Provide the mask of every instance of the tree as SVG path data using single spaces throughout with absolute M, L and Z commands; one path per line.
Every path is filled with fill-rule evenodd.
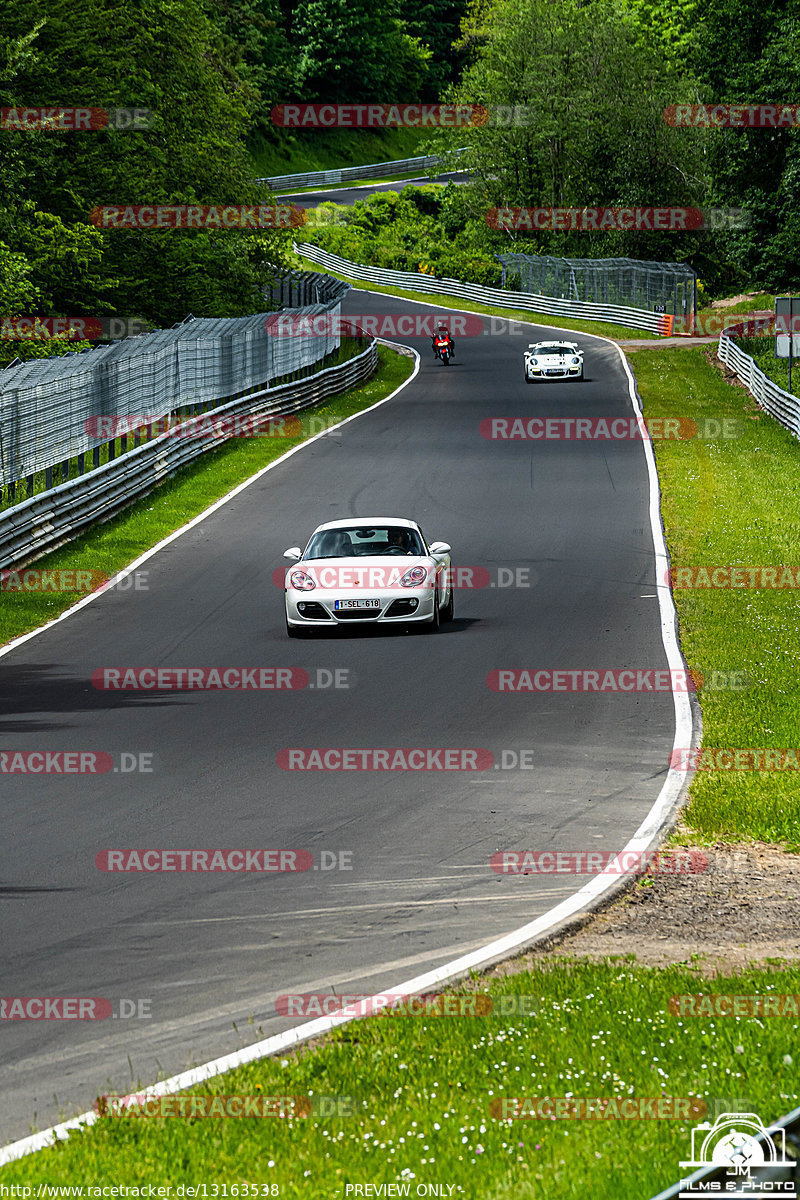
M 686 130 L 670 128 L 663 119 L 664 106 L 685 100 L 690 87 L 658 47 L 654 46 L 627 7 L 616 0 L 558 0 L 476 0 L 463 27 L 461 44 L 471 51 L 472 61 L 453 97 L 461 101 L 523 110 L 516 123 L 485 125 L 453 136 L 469 145 L 468 165 L 477 173 L 482 198 L 491 205 L 552 206 L 693 204 L 702 196 L 706 184 L 702 174 L 701 138 Z M 584 233 L 537 235 L 527 243 L 533 252 L 566 253 L 569 245 L 580 254 L 629 253 L 648 258 L 673 258 L 675 244 L 667 234 L 618 235 Z
M 286 31 L 284 15 L 277 0 L 216 0 L 208 9 L 209 16 L 222 32 L 227 56 L 234 71 L 257 88 L 261 96 L 257 111 L 259 122 L 268 126 L 271 107 L 296 94 L 297 79 L 296 56 Z
M 728 279 L 742 283 L 757 281 L 768 287 L 796 286 L 800 270 L 800 132 L 795 128 L 731 128 L 715 130 L 709 139 L 709 158 L 713 182 L 712 200 L 714 204 L 742 206 L 752 214 L 749 229 L 725 235 L 721 240 L 729 257 L 737 266 L 736 274 Z M 797 104 L 797 65 L 800 60 L 800 10 L 796 0 L 768 0 L 755 11 L 741 0 L 710 0 L 704 10 L 693 61 L 698 77 L 698 99 L 705 103 L 792 105 Z
M 295 40 L 299 48 L 298 86 L 304 99 L 331 102 L 395 101 L 400 102 L 416 101 L 421 93 L 430 53 L 419 41 L 408 34 L 400 17 L 398 0 L 301 0 L 295 12 Z
M 423 93 L 419 98 L 426 101 L 439 98 L 447 87 L 456 82 L 466 62 L 466 52 L 456 48 L 461 22 L 466 14 L 467 0 L 401 0 L 401 16 L 409 34 L 431 50 L 431 55 Z
M 3 153 L 11 159 L 13 182 L 0 191 L 0 234 L 14 251 L 24 242 L 32 253 L 34 238 L 10 217 L 12 193 L 22 187 L 36 211 L 56 218 L 49 231 L 71 229 L 86 248 L 91 234 L 103 247 L 97 287 L 85 256 L 78 294 L 97 311 L 147 317 L 158 323 L 173 323 L 191 310 L 197 315 L 240 315 L 260 305 L 259 283 L 266 263 L 281 260 L 279 238 L 228 231 L 100 232 L 88 226 L 91 209 L 102 204 L 208 204 L 253 203 L 259 199 L 245 143 L 258 97 L 256 89 L 236 72 L 219 31 L 192 0 L 88 0 L 77 10 L 65 0 L 31 0 L 24 10 L 12 9 L 5 15 L 8 43 L 22 44 L 38 22 L 35 40 L 17 54 L 8 104 L 52 105 L 54 96 L 67 104 L 94 108 L 139 107 L 155 112 L 153 128 L 135 132 L 112 129 L 66 133 L 3 133 Z M 63 288 L 52 292 L 52 302 L 61 313 L 75 304 L 75 281 L 63 274 L 68 255 L 61 254 Z

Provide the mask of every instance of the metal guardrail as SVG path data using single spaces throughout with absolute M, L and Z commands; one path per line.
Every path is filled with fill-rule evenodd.
M 110 518 L 136 499 L 148 493 L 185 464 L 224 443 L 232 435 L 222 427 L 223 418 L 238 416 L 281 416 L 301 411 L 372 376 L 377 368 L 377 343 L 373 339 L 365 350 L 352 359 L 303 379 L 236 399 L 199 418 L 200 429 L 188 436 L 173 431 L 159 436 L 120 457 L 76 479 L 67 481 L 0 514 L 0 569 L 24 563 L 67 542 L 92 523 Z
M 441 170 L 445 161 L 438 155 L 428 155 L 373 164 L 367 164 L 324 171 L 291 174 L 257 179 L 257 183 L 267 185 L 273 190 L 281 190 L 318 184 L 324 186 L 357 180 L 379 178 L 416 170 L 426 171 Z M 465 148 L 459 148 L 448 153 L 461 156 Z
M 666 336 L 671 333 L 674 320 L 673 315 L 661 315 L 625 306 L 603 305 L 591 302 L 578 302 L 484 286 L 447 278 L 411 272 L 381 269 L 353 262 L 330 253 L 311 243 L 292 243 L 295 252 L 326 268 L 350 278 L 427 293 L 441 293 L 499 307 L 529 310 L 550 315 L 572 317 L 593 321 L 605 321 L 645 330 Z
M 783 1130 L 788 1145 L 795 1151 L 795 1157 L 785 1164 L 778 1163 L 772 1166 L 758 1168 L 758 1182 L 792 1182 L 800 1185 L 800 1162 L 796 1156 L 800 1153 L 800 1107 L 766 1127 L 765 1134 L 755 1138 L 760 1144 L 769 1136 Z M 679 1200 L 684 1195 L 690 1195 L 686 1187 L 691 1187 L 693 1196 L 707 1189 L 711 1195 L 725 1194 L 726 1188 L 713 1189 L 705 1186 L 715 1182 L 724 1182 L 731 1167 L 730 1162 L 702 1167 L 690 1176 L 685 1177 L 659 1193 L 651 1200 Z M 760 1189 L 746 1194 L 781 1194 L 780 1189 Z M 794 1192 L 783 1191 L 784 1195 L 800 1195 L 800 1186 Z M 738 1189 L 744 1180 L 734 1180 Z M 746 1193 L 737 1190 L 736 1195 L 741 1195 Z
M 783 390 L 762 371 L 751 357 L 744 353 L 736 343 L 735 338 L 744 334 L 748 323 L 739 326 L 733 325 L 722 331 L 720 335 L 718 354 L 719 359 L 732 370 L 751 393 L 759 404 L 764 409 L 800 439 L 800 398 Z

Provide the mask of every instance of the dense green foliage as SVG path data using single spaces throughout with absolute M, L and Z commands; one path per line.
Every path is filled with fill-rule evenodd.
M 344 163 L 355 161 L 347 147 L 365 145 L 366 161 L 468 143 L 474 182 L 464 190 L 380 198 L 356 210 L 347 226 L 324 234 L 331 249 L 374 262 L 495 282 L 500 248 L 581 257 L 624 256 L 691 262 L 713 295 L 755 283 L 771 290 L 791 288 L 800 276 L 800 143 L 797 129 L 675 129 L 664 122 L 663 108 L 676 103 L 793 103 L 800 49 L 800 0 L 768 0 L 756 10 L 739 0 L 532 0 L 223 0 L 203 6 L 180 0 L 89 0 L 77 10 L 62 0 L 34 0 L 6 10 L 0 22 L 0 106 L 67 105 L 150 108 L 157 115 L 151 128 L 142 131 L 0 132 L 0 312 L 9 315 L 120 315 L 169 325 L 187 315 L 238 315 L 263 306 L 261 287 L 285 259 L 286 234 L 267 232 L 98 230 L 90 221 L 97 204 L 231 204 L 265 200 L 252 159 L 285 161 L 284 172 L 327 158 L 308 131 L 276 130 L 270 109 L 287 101 L 429 101 L 438 98 L 528 109 L 525 123 L 440 131 L 430 138 L 408 129 L 389 136 L 341 129 L 318 135 Z M 725 233 L 494 233 L 482 218 L 491 205 L 668 205 L 741 207 L 752 215 L 749 229 Z M 13 352 L 35 352 L 19 343 Z
M 690 262 L 716 293 L 754 281 L 770 287 L 790 287 L 800 275 L 797 128 L 672 128 L 662 114 L 667 105 L 735 103 L 794 104 L 800 47 L 800 7 L 796 0 L 772 0 L 756 9 L 740 0 L 710 0 L 709 5 L 623 0 L 472 0 L 459 43 L 470 59 L 453 98 L 488 105 L 527 106 L 531 120 L 515 126 L 490 125 L 438 136 L 442 146 L 468 142 L 479 191 L 489 205 L 668 205 L 742 208 L 751 215 L 749 229 L 724 234 L 540 233 L 517 235 L 513 249 L 578 257 L 623 255 Z
M 450 182 L 446 185 L 407 186 L 401 191 L 377 192 L 352 206 L 324 205 L 331 215 L 330 224 L 303 229 L 301 240 L 314 242 L 343 257 L 377 266 L 461 279 L 497 287 L 501 277 L 501 267 L 493 257 L 491 241 L 493 236 L 496 250 L 503 247 L 502 235 L 488 231 L 481 213 L 470 211 L 470 192 Z

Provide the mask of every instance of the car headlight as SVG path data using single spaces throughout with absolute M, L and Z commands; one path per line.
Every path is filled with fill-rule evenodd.
M 573 357 L 572 361 L 573 365 L 580 365 L 580 358 L 576 357 Z
M 538 366 L 538 361 L 536 358 L 532 358 L 529 363 L 533 366 Z
M 419 587 L 425 582 L 427 575 L 427 569 L 421 566 L 417 566 L 408 570 L 399 581 L 402 587 Z
M 294 570 L 290 573 L 289 580 L 291 585 L 294 589 L 302 591 L 308 591 L 313 590 L 316 586 L 315 582 L 311 576 L 301 570 Z

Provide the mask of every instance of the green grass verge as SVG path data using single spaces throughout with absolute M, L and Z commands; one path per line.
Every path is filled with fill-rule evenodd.
M 623 338 L 632 338 L 659 341 L 659 336 L 640 329 L 635 329 L 610 323 L 584 321 L 521 310 L 502 309 L 439 293 L 427 294 L 408 289 L 398 289 L 365 282 L 354 281 L 325 267 L 325 273 L 350 283 L 355 289 L 395 296 L 399 298 L 417 300 L 448 308 L 452 308 L 505 318 L 509 320 L 523 321 L 618 339 Z M 318 265 L 299 255 L 289 254 L 293 264 L 303 269 L 321 269 Z
M 430 130 L 406 128 L 375 130 L 350 128 L 308 131 L 284 129 L 275 126 L 268 134 L 255 135 L 249 148 L 254 162 L 256 176 L 261 178 L 279 175 L 334 169 L 419 156 L 425 152 L 424 143 L 430 139 Z
M 710 988 L 688 964 L 655 971 L 617 960 L 599 964 L 566 960 L 508 977 L 481 990 L 493 997 L 490 1016 L 382 1015 L 339 1029 L 316 1049 L 247 1066 L 192 1090 L 199 1094 L 325 1097 L 340 1097 L 340 1116 L 292 1119 L 104 1118 L 92 1129 L 1 1171 L 2 1183 L 172 1185 L 200 1183 L 225 1185 L 268 1184 L 282 1197 L 345 1198 L 345 1184 L 407 1183 L 412 1198 L 420 1184 L 450 1184 L 453 1197 L 499 1198 L 556 1196 L 563 1200 L 643 1200 L 681 1177 L 680 1161 L 689 1157 L 691 1129 L 703 1112 L 690 1119 L 499 1119 L 490 1108 L 502 1098 L 542 1097 L 701 1098 L 711 1118 L 732 1107 L 758 1113 L 767 1123 L 798 1105 L 798 1016 L 755 1018 L 676 1016 L 669 1010 L 670 997 L 696 993 L 793 994 L 800 992 L 800 969 L 748 970 Z M 534 1012 L 520 1013 L 521 996 L 533 998 Z
M 36 570 L 97 571 L 110 576 L 256 472 L 317 431 L 367 407 L 393 391 L 413 371 L 413 360 L 379 345 L 379 370 L 370 381 L 299 415 L 303 433 L 295 437 L 234 439 L 211 451 L 117 517 L 83 535 L 33 564 Z M 71 593 L 6 590 L 0 593 L 0 645 L 53 619 L 81 597 Z
M 696 421 L 734 419 L 739 436 L 712 440 L 653 441 L 662 491 L 662 511 L 672 566 L 800 566 L 800 447 L 790 433 L 760 410 L 744 388 L 731 386 L 708 360 L 706 348 L 637 351 L 633 364 L 647 417 L 687 417 Z M 704 748 L 800 747 L 798 668 L 800 664 L 800 623 L 797 619 L 798 591 L 743 588 L 675 588 L 674 596 L 680 622 L 681 644 L 689 665 L 709 681 L 714 671 L 745 671 L 750 685 L 741 692 L 700 688 Z M 702 839 L 760 839 L 800 850 L 800 808 L 797 801 L 797 771 L 703 769 L 694 778 L 684 820 Z

